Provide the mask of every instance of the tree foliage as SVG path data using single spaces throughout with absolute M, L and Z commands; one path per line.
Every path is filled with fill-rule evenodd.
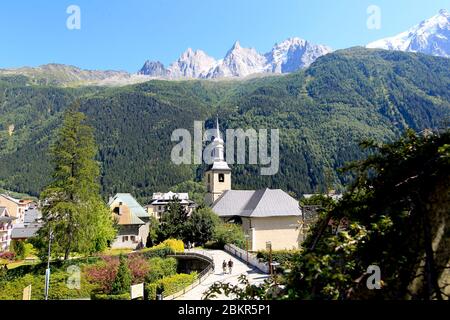
M 449 234 L 450 190 L 450 130 L 420 135 L 410 130 L 399 140 L 389 144 L 363 143 L 375 151 L 366 159 L 349 165 L 347 169 L 356 171 L 356 180 L 349 187 L 342 200 L 326 208 L 304 242 L 302 252 L 291 261 L 292 271 L 281 279 L 284 286 L 271 298 L 282 299 L 448 299 L 450 286 L 448 269 L 449 253 Z M 233 292 L 243 298 L 253 299 L 255 290 L 246 283 L 250 292 L 224 284 L 216 285 L 210 290 L 213 295 L 219 292 Z M 372 290 L 367 286 L 370 266 L 379 266 L 381 273 L 380 290 Z M 269 286 L 259 286 L 257 297 L 267 297 Z
M 117 273 L 115 278 L 112 284 L 111 292 L 112 294 L 117 295 L 126 293 L 130 291 L 130 287 L 132 283 L 132 276 L 129 268 L 127 263 L 127 259 L 124 255 L 120 255 L 119 260 L 119 265 Z
M 81 108 L 94 128 L 99 150 L 97 158 L 101 163 L 101 192 L 105 198 L 123 190 L 133 193 L 142 202 L 148 201 L 153 192 L 166 192 L 183 181 L 201 181 L 206 166 L 174 165 L 169 158 L 174 144 L 170 139 L 173 131 L 179 127 L 193 132 L 193 121 L 204 121 L 207 128 L 213 128 L 215 115 L 220 114 L 221 130 L 229 128 L 280 129 L 280 170 L 276 176 L 260 176 L 259 165 L 233 165 L 232 180 L 234 189 L 280 188 L 297 194 L 323 192 L 333 188 L 341 192 L 354 176 L 337 170 L 347 162 L 362 158 L 368 154 L 357 146 L 359 141 L 371 138 L 381 142 L 393 141 L 408 127 L 417 131 L 444 126 L 450 114 L 449 94 L 450 64 L 448 59 L 410 53 L 354 48 L 334 52 L 319 59 L 307 69 L 292 74 L 276 77 L 267 77 L 236 82 L 194 81 L 156 81 L 120 88 L 69 88 L 30 86 L 16 79 L 7 83 L 0 83 L 0 188 L 38 195 L 49 182 L 50 158 L 46 152 L 52 133 L 62 121 L 62 114 L 73 100 L 80 99 Z M 14 134 L 8 136 L 8 126 L 15 124 Z
M 41 194 L 44 225 L 38 232 L 38 237 L 41 241 L 34 242 L 40 244 L 41 253 L 45 254 L 50 234 L 54 237 L 52 244 L 52 251 L 57 258 L 62 255 L 68 260 L 70 252 L 76 252 L 84 254 L 102 251 L 115 236 L 112 217 L 108 209 L 100 197 L 100 188 L 98 180 L 99 174 L 99 166 L 94 159 L 96 152 L 93 130 L 86 122 L 85 116 L 77 110 L 79 105 L 74 104 L 66 111 L 63 124 L 51 149 L 52 159 L 54 166 L 53 180 Z

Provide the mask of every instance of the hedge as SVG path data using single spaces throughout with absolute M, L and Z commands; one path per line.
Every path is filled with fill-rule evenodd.
M 174 250 L 166 246 L 155 246 L 157 247 L 147 248 L 139 251 L 135 253 L 130 253 L 133 254 L 141 254 L 146 258 L 150 259 L 151 258 L 158 257 L 163 258 L 167 256 L 168 255 L 174 254 Z
M 91 296 L 91 300 L 131 300 L 131 296 L 130 293 L 127 293 L 115 295 L 102 294 L 96 293 L 92 293 Z
M 301 251 L 299 250 L 278 250 L 276 251 L 272 251 L 272 260 L 278 262 L 283 267 L 288 267 L 292 263 L 295 258 L 299 256 Z M 260 261 L 264 262 L 268 262 L 269 260 L 269 255 L 270 255 L 268 251 L 258 251 L 257 253 L 257 257 Z
M 197 278 L 197 273 L 195 272 L 190 274 L 178 274 L 168 277 L 164 278 L 152 283 L 146 284 L 145 289 L 146 296 L 148 300 L 156 300 L 157 287 L 161 286 L 163 291 L 163 296 L 166 297 L 176 293 L 182 290 L 192 284 Z
M 47 262 L 42 262 L 38 264 L 29 264 L 20 266 L 13 269 L 8 270 L 4 280 L 10 281 L 28 275 L 28 274 L 37 275 L 45 274 L 45 271 L 47 267 Z M 98 262 L 100 259 L 100 257 L 92 257 L 73 259 L 67 260 L 65 261 L 61 260 L 51 261 L 50 266 L 52 272 L 59 271 L 66 271 L 69 266 L 79 266 L 85 264 L 92 264 Z
M 28 274 L 20 278 L 15 279 L 11 281 L 4 282 L 0 288 L 0 300 L 22 300 L 23 296 L 23 289 L 31 284 L 32 300 L 44 300 L 44 291 L 45 275 L 38 275 Z M 68 275 L 67 273 L 59 272 L 52 272 L 50 278 L 49 300 L 59 300 L 74 299 L 89 298 L 92 290 L 93 286 L 85 280 L 82 276 L 80 282 L 80 289 L 69 289 L 67 285 Z
M 147 282 L 151 283 L 159 280 L 166 277 L 172 276 L 177 274 L 177 267 L 178 263 L 177 259 L 173 258 L 166 258 L 154 257 L 149 260 L 150 268 L 150 272 L 147 276 Z
M 173 252 L 178 253 L 184 252 L 184 244 L 182 240 L 174 239 L 168 239 L 157 245 L 149 249 L 168 248 L 170 248 Z

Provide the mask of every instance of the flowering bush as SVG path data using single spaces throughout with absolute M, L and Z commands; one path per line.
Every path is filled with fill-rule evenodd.
M 128 256 L 128 266 L 131 272 L 132 276 L 132 284 L 134 284 L 143 283 L 145 280 L 150 271 L 150 265 L 148 261 L 142 255 L 138 254 L 132 254 Z
M 15 260 L 15 256 L 16 256 L 14 252 L 4 252 L 0 253 L 0 259 L 8 260 L 9 261 L 13 261 Z
M 94 265 L 87 266 L 84 271 L 88 281 L 96 285 L 98 289 L 102 292 L 109 293 L 112 289 L 112 283 L 113 283 L 117 273 L 119 263 L 119 259 L 116 257 L 110 257 L 106 256 L 102 257 L 102 261 Z
M 167 239 L 158 245 L 151 248 L 153 249 L 157 249 L 167 247 L 171 249 L 175 252 L 184 252 L 184 244 L 182 240 L 174 239 Z
M 112 285 L 117 274 L 119 263 L 119 257 L 115 256 L 104 256 L 100 262 L 94 265 L 86 266 L 84 271 L 88 281 L 96 285 L 99 291 L 106 293 L 110 293 L 112 289 Z M 147 275 L 150 271 L 150 266 L 147 260 L 141 254 L 132 254 L 127 257 L 127 263 L 132 276 L 132 284 L 141 283 L 145 281 Z

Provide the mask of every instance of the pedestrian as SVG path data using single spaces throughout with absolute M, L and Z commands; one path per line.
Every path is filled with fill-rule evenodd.
M 232 274 L 233 263 L 234 262 L 230 259 L 228 263 L 229 273 Z
M 224 260 L 222 264 L 223 270 L 223 274 L 226 274 L 227 264 L 225 260 Z

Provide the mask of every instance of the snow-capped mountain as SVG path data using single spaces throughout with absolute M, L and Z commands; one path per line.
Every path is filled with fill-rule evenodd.
M 410 52 L 417 52 L 444 57 L 450 57 L 450 14 L 446 9 L 441 9 L 438 14 L 424 21 L 405 32 L 401 33 L 396 36 L 379 40 L 371 43 L 366 46 L 368 48 L 377 48 L 391 50 L 396 50 Z
M 305 40 L 298 38 L 290 38 L 274 46 L 270 52 L 265 54 L 265 56 L 268 62 L 271 72 L 278 73 L 286 73 L 293 72 L 302 68 L 305 68 L 312 64 L 317 58 L 331 52 L 331 48 L 321 45 L 312 44 Z
M 213 58 L 207 55 L 204 51 L 200 50 L 193 51 L 191 48 L 188 48 L 180 57 L 179 59 L 170 65 L 168 69 L 171 78 L 198 78 L 207 72 L 217 64 L 217 61 Z
M 262 54 L 258 53 L 254 48 L 243 48 L 237 40 L 222 60 L 216 60 L 201 50 L 196 50 L 188 49 L 178 60 L 173 63 L 166 69 L 159 62 L 155 62 L 147 61 L 143 67 L 138 73 L 144 75 L 155 77 L 164 77 L 174 79 L 185 78 L 201 78 L 206 79 L 229 78 L 239 78 L 262 73 L 289 73 L 307 67 L 319 57 L 332 51 L 330 48 L 322 45 L 316 45 L 299 38 L 290 38 L 274 46 L 268 53 Z M 164 70 L 168 73 L 164 76 Z
M 267 61 L 265 57 L 252 48 L 242 48 L 237 40 L 232 48 L 227 53 L 224 59 L 218 62 L 218 64 L 205 75 L 205 78 L 242 77 L 250 76 L 251 74 L 262 73 L 266 71 L 266 67 Z

